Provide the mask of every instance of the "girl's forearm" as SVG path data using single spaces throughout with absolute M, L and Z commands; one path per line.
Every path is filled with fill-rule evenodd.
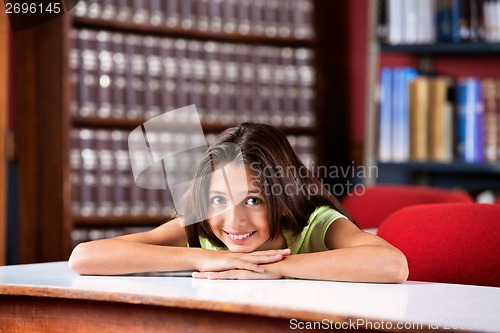
M 74 249 L 69 259 L 69 264 L 71 268 L 79 274 L 94 275 L 110 275 L 134 273 L 141 272 L 187 270 L 195 269 L 195 262 L 201 249 L 167 246 L 153 245 L 117 239 L 105 239 L 80 244 Z
M 402 253 L 397 250 L 382 246 L 372 245 L 359 246 L 315 253 L 291 255 L 278 262 L 266 265 L 263 267 L 284 277 L 289 277 L 307 279 L 360 282 L 399 283 L 406 281 L 408 274 L 408 268 L 406 259 Z
M 158 245 L 137 242 L 120 239 L 106 239 L 79 244 L 74 250 L 69 260 L 70 267 L 79 274 L 94 275 L 110 275 L 158 271 L 197 270 L 205 272 L 225 271 L 235 269 L 252 271 L 261 273 L 265 270 L 259 265 L 277 261 L 288 255 L 289 251 L 279 250 L 259 251 L 252 253 L 232 253 L 228 251 L 215 251 L 206 249 Z

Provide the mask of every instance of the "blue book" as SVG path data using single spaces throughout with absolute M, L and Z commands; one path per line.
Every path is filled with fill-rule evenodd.
M 466 129 L 466 125 L 467 117 L 466 119 L 467 109 L 467 84 L 465 79 L 460 79 L 456 85 L 456 126 L 456 153 L 458 161 L 466 161 L 465 149 L 466 143 L 466 137 L 467 133 Z
M 391 145 L 392 139 L 392 107 L 393 85 L 393 69 L 388 67 L 381 68 L 380 79 L 380 101 L 379 124 L 379 160 L 384 161 L 388 161 L 392 160 L 392 149 Z
M 460 25 L 461 15 L 462 17 L 461 10 L 462 12 L 461 5 L 461 0 L 451 0 L 451 10 L 450 8 L 451 14 L 450 13 L 451 21 L 451 42 L 458 43 L 461 41 Z
M 480 79 L 475 79 L 474 82 L 475 93 L 474 108 L 474 158 L 475 162 L 481 163 L 485 161 L 485 141 L 484 118 L 484 107 L 482 94 L 481 83 Z
M 410 155 L 410 115 L 409 92 L 409 83 L 418 76 L 417 72 L 414 68 L 408 67 L 403 67 L 395 69 L 394 77 L 393 102 L 393 160 L 401 162 L 409 161 Z
M 391 144 L 392 160 L 397 161 L 401 160 L 400 146 L 399 142 L 401 135 L 401 108 L 402 80 L 402 68 L 393 68 L 393 81 L 392 98 L 391 121 L 391 129 L 392 127 L 391 136 Z
M 461 8 L 460 4 L 461 0 L 438 0 L 435 17 L 436 25 L 436 33 L 437 41 L 443 43 L 456 42 L 460 42 L 460 24 Z
M 476 78 L 463 78 L 458 81 L 456 89 L 457 129 L 457 151 L 459 160 L 468 163 L 478 163 L 484 161 L 484 141 L 483 118 L 480 81 Z

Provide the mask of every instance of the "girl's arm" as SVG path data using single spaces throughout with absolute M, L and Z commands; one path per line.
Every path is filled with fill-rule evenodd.
M 360 230 L 346 218 L 339 218 L 330 225 L 325 236 L 325 244 L 328 248 L 333 250 L 322 252 L 289 256 L 282 263 L 269 264 L 267 269 L 284 276 L 309 279 L 361 282 L 400 283 L 406 281 L 409 272 L 406 258 L 403 253 L 381 238 L 375 235 Z
M 408 266 L 405 256 L 397 249 L 382 239 L 372 234 L 367 233 L 360 230 L 346 218 L 338 218 L 330 225 L 325 236 L 325 245 L 332 250 L 314 253 L 291 255 L 278 262 L 262 265 L 267 271 L 263 274 L 239 270 L 233 270 L 225 272 L 209 273 L 198 273 L 195 277 L 204 277 L 213 279 L 236 278 L 264 278 L 289 277 L 307 279 L 341 281 L 362 282 L 401 283 L 407 280 L 408 272 Z
M 258 265 L 280 260 L 289 253 L 281 250 L 265 251 L 249 254 L 231 253 L 227 251 L 214 251 L 197 248 L 186 248 L 187 240 L 185 232 L 179 219 L 174 219 L 151 231 L 82 243 L 75 247 L 69 259 L 69 266 L 79 274 L 110 275 L 158 271 L 171 271 L 184 270 L 215 271 L 238 269 L 262 273 L 265 269 Z

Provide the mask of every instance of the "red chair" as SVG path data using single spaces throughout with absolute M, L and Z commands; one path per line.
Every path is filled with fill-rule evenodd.
M 417 205 L 404 208 L 390 215 L 380 226 L 377 234 L 402 251 L 407 257 L 409 268 L 409 280 L 435 282 L 479 285 L 500 287 L 500 206 L 493 204 L 458 203 Z
M 473 202 L 473 198 L 464 192 L 453 190 L 414 186 L 376 185 L 370 187 L 366 187 L 365 192 L 359 196 L 355 194 L 346 196 L 342 199 L 342 203 L 355 221 L 362 229 L 373 228 L 377 228 L 384 219 L 392 213 L 404 207 L 412 205 L 421 204 L 455 202 Z

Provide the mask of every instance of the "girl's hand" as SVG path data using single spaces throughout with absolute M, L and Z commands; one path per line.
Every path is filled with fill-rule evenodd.
M 247 271 L 247 273 L 253 273 L 262 274 L 266 273 L 265 269 L 258 265 L 263 264 L 268 264 L 282 260 L 285 257 L 290 254 L 290 249 L 281 249 L 279 250 L 257 251 L 249 253 L 234 253 L 226 251 L 210 251 L 209 255 L 201 257 L 198 261 L 196 268 L 201 273 L 210 273 L 236 271 Z M 201 278 L 205 278 L 205 276 L 198 276 Z
M 242 280 L 275 279 L 280 279 L 283 277 L 276 273 L 269 271 L 263 270 L 265 271 L 260 273 L 258 272 L 241 269 L 234 269 L 232 270 L 223 271 L 219 272 L 193 272 L 192 275 L 193 278 L 201 279 L 218 280 L 223 280 L 227 279 L 236 280 Z

